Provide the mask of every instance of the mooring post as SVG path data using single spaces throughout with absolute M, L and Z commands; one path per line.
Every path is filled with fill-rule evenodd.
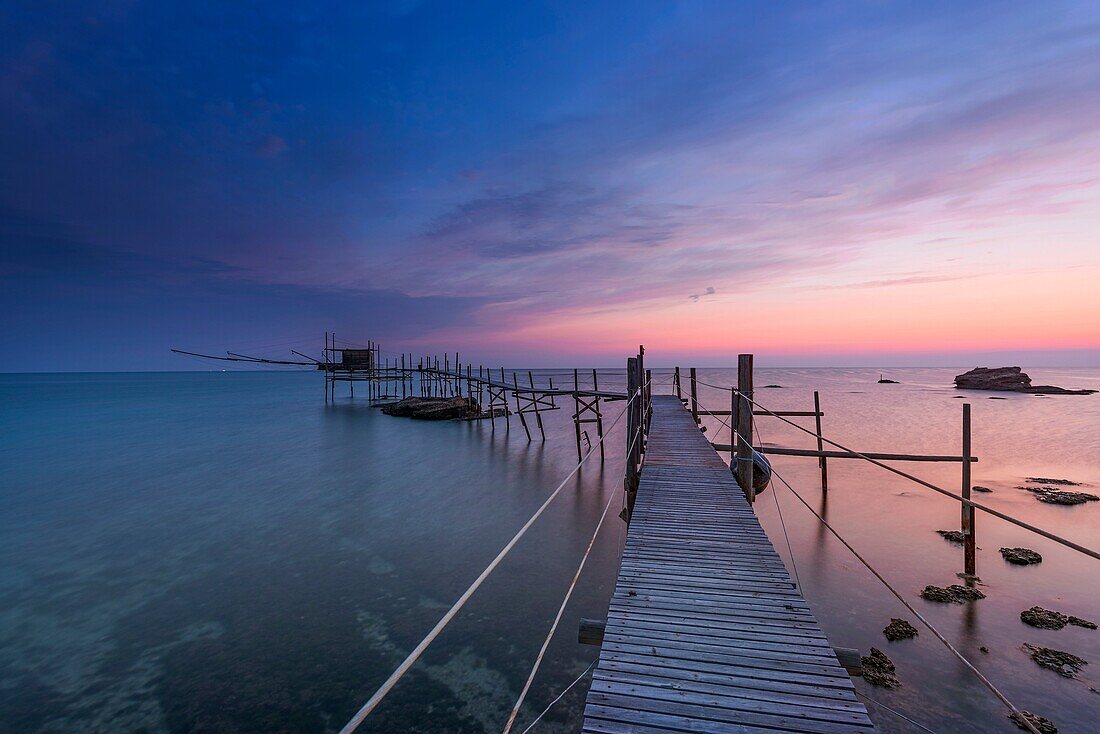
M 819 452 L 823 452 L 822 415 L 819 394 L 815 389 L 814 394 L 814 405 L 817 448 Z M 828 486 L 827 481 L 827 461 L 825 456 L 819 456 L 819 464 L 821 476 L 821 487 L 823 493 L 827 493 Z
M 680 369 L 677 365 L 674 369 L 674 388 L 675 394 L 677 398 L 682 400 L 682 396 L 680 376 Z
M 976 575 L 976 563 L 975 508 L 971 505 L 963 503 L 962 507 L 961 520 L 961 529 L 964 535 L 964 572 L 970 576 Z M 971 497 L 971 409 L 970 403 L 964 403 L 962 418 L 962 480 L 961 495 L 964 501 L 969 501 Z
M 625 519 L 629 522 L 633 509 L 638 483 L 636 454 L 637 456 L 637 445 L 640 440 L 640 407 L 641 397 L 638 393 L 639 389 L 639 374 L 638 369 L 639 361 L 637 357 L 627 359 L 627 394 L 630 401 L 627 411 L 627 430 L 626 439 L 627 447 L 625 487 L 627 504 Z
M 753 354 L 740 354 L 738 358 L 738 390 L 739 394 L 736 429 L 738 435 L 736 459 L 736 478 L 750 504 L 755 501 L 755 491 L 753 483 L 752 429 L 753 359 Z
M 691 414 L 697 426 L 700 421 L 698 412 L 697 389 L 697 383 L 696 368 L 692 367 L 689 370 L 689 380 L 691 408 Z

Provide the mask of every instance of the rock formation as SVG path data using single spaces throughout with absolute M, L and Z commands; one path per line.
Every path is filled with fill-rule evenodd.
M 426 420 L 442 420 L 465 419 L 476 417 L 480 414 L 480 409 L 476 401 L 462 397 L 452 397 L 448 398 L 440 397 L 409 397 L 381 408 L 382 412 L 387 415 Z
M 1004 391 L 1034 394 L 1067 395 L 1082 395 L 1095 393 L 1095 390 L 1072 390 L 1054 386 L 1033 386 L 1029 375 L 1023 372 L 1020 367 L 1004 367 L 994 368 L 978 367 L 955 377 L 955 384 L 958 389 Z

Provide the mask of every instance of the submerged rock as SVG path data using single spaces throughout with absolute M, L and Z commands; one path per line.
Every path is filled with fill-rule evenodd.
M 1056 726 L 1050 720 L 1022 709 L 1019 713 L 1010 713 L 1008 717 L 1019 728 L 1027 731 L 1031 731 L 1028 724 L 1033 728 L 1043 734 L 1057 734 L 1058 730 Z
M 983 493 L 991 493 L 994 491 L 987 487 L 979 485 L 973 485 L 972 488 L 973 491 Z
M 1095 390 L 1072 390 L 1054 386 L 1033 386 L 1029 375 L 1023 372 L 1020 367 L 1002 367 L 994 368 L 978 367 L 955 377 L 955 384 L 958 389 L 989 390 L 1052 395 L 1083 395 L 1095 393 Z
M 782 389 L 783 386 L 776 384 L 769 384 L 762 387 L 765 389 Z
M 1038 606 L 1033 607 L 1020 613 L 1021 621 L 1031 626 L 1043 629 L 1058 630 L 1064 628 L 1067 624 L 1090 629 L 1098 629 L 1097 624 L 1084 619 L 1052 610 L 1048 610 Z
M 1032 660 L 1042 667 L 1052 670 L 1064 677 L 1074 678 L 1084 665 L 1089 663 L 1083 659 L 1070 653 L 1058 650 L 1025 643 L 1024 649 L 1028 651 Z
M 946 540 L 953 543 L 962 544 L 965 542 L 966 536 L 964 532 L 953 530 L 936 530 L 937 533 Z
M 892 618 L 890 623 L 884 628 L 883 632 L 886 638 L 890 641 L 894 641 L 913 638 L 918 635 L 918 630 L 910 623 L 906 620 L 898 618 Z
M 1081 483 L 1065 479 L 1037 477 L 1027 477 L 1026 481 L 1036 484 L 1060 485 L 1067 486 L 1081 486 Z
M 1078 626 L 1087 629 L 1096 630 L 1100 625 L 1091 621 L 1071 615 L 1067 615 L 1067 623 L 1074 626 Z
M 1009 548 L 1001 547 L 1000 552 L 1004 559 L 1011 563 L 1019 565 L 1030 565 L 1042 562 L 1042 557 L 1039 553 L 1029 549 L 1018 547 L 1013 547 Z
M 1046 503 L 1064 505 L 1077 505 L 1093 501 L 1100 501 L 1100 496 L 1089 493 L 1054 489 L 1047 487 L 1031 487 L 1023 486 L 1019 488 L 1034 494 L 1037 500 Z
M 895 674 L 896 668 L 892 661 L 882 652 L 876 648 L 872 647 L 869 655 L 861 657 L 862 678 L 870 684 L 891 689 L 901 688 L 901 682 Z
M 448 398 L 440 397 L 409 397 L 395 403 L 387 405 L 381 408 L 382 412 L 387 415 L 425 420 L 448 420 L 474 418 L 480 415 L 480 409 L 476 401 L 462 397 L 452 397 Z
M 976 588 L 954 584 L 945 588 L 932 585 L 928 585 L 921 591 L 920 596 L 929 601 L 941 603 L 963 603 L 985 598 L 985 594 Z

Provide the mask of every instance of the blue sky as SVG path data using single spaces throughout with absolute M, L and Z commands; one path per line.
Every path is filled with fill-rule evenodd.
M 618 361 L 642 340 L 670 359 L 719 360 L 750 349 L 777 363 L 963 363 L 988 352 L 1094 365 L 1100 355 L 1097 225 L 1100 218 L 1100 7 L 1092 3 L 367 3 L 315 5 L 199 3 L 34 3 L 0 5 L 0 325 L 0 370 L 187 368 L 166 352 L 170 345 L 209 351 L 291 339 L 315 351 L 325 329 L 411 351 L 437 347 L 510 362 Z M 741 320 L 736 346 L 727 325 Z

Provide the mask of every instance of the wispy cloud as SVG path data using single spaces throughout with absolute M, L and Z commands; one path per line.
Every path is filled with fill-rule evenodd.
M 596 330 L 627 309 L 718 309 L 744 294 L 865 291 L 984 278 L 988 297 L 1010 298 L 1006 280 L 1054 244 L 1065 267 L 1099 263 L 1092 235 L 1100 195 L 1100 14 L 1093 5 L 1066 3 L 997 8 L 957 3 L 931 12 L 918 6 L 790 7 L 701 3 L 641 6 L 630 14 L 583 4 L 457 10 L 407 2 L 396 14 L 361 5 L 311 13 L 275 2 L 261 14 L 170 3 L 91 8 L 78 18 L 24 8 L 0 32 L 0 155 L 6 163 L 0 210 L 10 226 L 3 273 L 29 272 L 69 284 L 82 271 L 90 287 L 139 290 L 142 269 L 183 292 L 240 284 L 242 291 L 287 288 L 301 294 L 366 294 L 353 310 L 365 332 L 410 303 L 455 309 L 436 322 L 504 333 L 567 317 Z M 981 42 L 957 33 L 958 27 L 981 27 Z M 520 39 L 516 28 L 554 29 Z

